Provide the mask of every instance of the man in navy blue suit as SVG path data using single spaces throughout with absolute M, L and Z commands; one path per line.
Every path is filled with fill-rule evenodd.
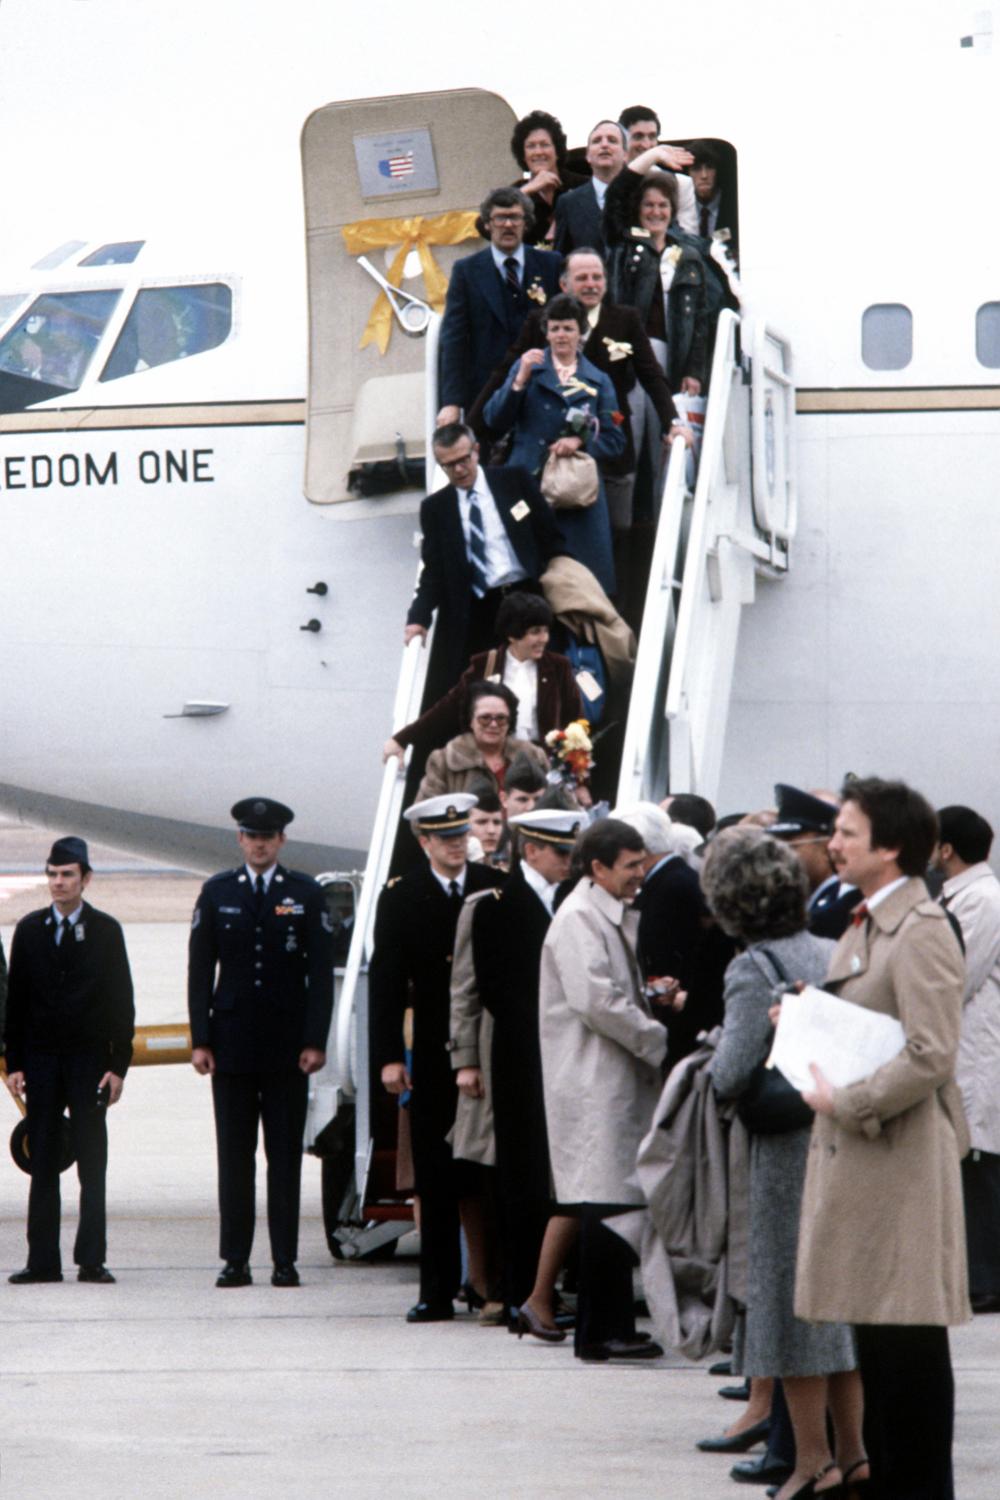
M 438 426 L 458 421 L 463 410 L 468 410 L 510 344 L 514 341 L 529 311 L 546 303 L 558 290 L 561 256 L 523 244 L 533 227 L 534 211 L 529 197 L 516 188 L 500 188 L 490 193 L 480 206 L 479 231 L 490 239 L 489 247 L 457 262 L 452 269 L 440 338 Z
M 439 646 L 427 691 L 430 701 L 456 682 L 470 656 L 495 644 L 494 621 L 501 601 L 511 590 L 541 592 L 538 581 L 553 556 L 566 552 L 564 538 L 534 478 L 519 466 L 481 468 L 474 432 L 460 422 L 438 427 L 432 440 L 435 458 L 451 482 L 421 502 L 422 568 L 407 617 L 403 640 L 407 643 L 416 635 L 426 636 L 435 609 L 439 609 Z

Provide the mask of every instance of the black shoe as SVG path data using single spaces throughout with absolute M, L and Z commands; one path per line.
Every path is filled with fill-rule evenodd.
M 252 1277 L 249 1264 L 245 1262 L 227 1261 L 217 1279 L 215 1285 L 219 1288 L 232 1288 L 248 1286 L 252 1284 Z
M 702 1439 L 696 1443 L 696 1449 L 707 1452 L 734 1453 L 744 1453 L 757 1444 L 767 1439 L 770 1429 L 770 1419 L 768 1416 L 741 1432 L 734 1435 Z
M 458 1295 L 460 1301 L 464 1301 L 470 1313 L 481 1311 L 486 1305 L 488 1299 L 479 1293 L 471 1282 L 467 1281 L 460 1287 Z
M 104 1284 L 116 1284 L 116 1277 L 102 1264 L 96 1265 L 80 1266 L 77 1275 L 77 1281 Z
M 583 1346 L 578 1357 L 587 1362 L 602 1362 L 612 1360 L 649 1360 L 662 1357 L 664 1350 L 651 1339 L 634 1338 L 629 1340 L 613 1339 L 598 1343 Z
M 726 1386 L 720 1388 L 717 1393 L 722 1399 L 745 1401 L 749 1400 L 750 1392 L 749 1385 L 749 1381 L 745 1381 L 743 1384 Z
M 769 1460 L 767 1453 L 758 1458 L 738 1461 L 730 1469 L 730 1477 L 737 1482 L 781 1486 L 791 1475 L 793 1471 L 792 1466 Z
M 295 1288 L 300 1287 L 300 1278 L 294 1263 L 276 1263 L 271 1276 L 271 1284 L 276 1287 Z
M 28 1267 L 20 1271 L 12 1274 L 8 1278 L 9 1283 L 16 1285 L 38 1283 L 54 1283 L 63 1281 L 63 1275 L 61 1271 L 37 1271 Z
M 733 1373 L 731 1358 L 718 1362 L 710 1366 L 708 1372 L 710 1376 L 716 1377 L 731 1376 Z
M 419 1302 L 408 1310 L 406 1317 L 407 1323 L 424 1323 L 453 1320 L 454 1316 L 454 1309 L 452 1303 L 434 1304 L 423 1302 Z

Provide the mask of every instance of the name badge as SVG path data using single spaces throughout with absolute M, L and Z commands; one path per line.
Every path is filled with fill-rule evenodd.
M 512 508 L 510 513 L 514 520 L 520 521 L 530 514 L 530 506 L 522 499 Z
M 595 701 L 602 696 L 602 689 L 600 685 L 590 672 L 585 669 L 578 672 L 575 678 L 577 685 L 586 698 L 591 702 Z

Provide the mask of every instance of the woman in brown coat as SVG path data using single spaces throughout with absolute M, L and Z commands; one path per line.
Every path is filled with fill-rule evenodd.
M 540 770 L 547 772 L 549 764 L 547 755 L 539 747 L 510 735 L 510 726 L 516 722 L 518 707 L 517 697 L 502 683 L 477 682 L 468 688 L 466 732 L 453 738 L 442 748 L 431 752 L 417 795 L 418 801 L 437 795 L 468 790 L 471 783 L 484 778 L 502 791 L 506 770 L 520 751 L 538 763 Z
M 964 960 L 943 909 L 929 898 L 922 876 L 937 838 L 936 816 L 927 801 L 904 785 L 871 778 L 848 781 L 829 852 L 838 874 L 866 898 L 834 952 L 825 987 L 845 1000 L 899 1019 L 907 1041 L 899 1054 L 869 1077 L 847 1087 L 833 1088 L 815 1065 L 816 1089 L 804 1096 L 818 1113 L 812 1134 L 801 1218 L 794 1312 L 800 1319 L 855 1323 L 866 1407 L 865 1437 L 878 1495 L 886 1500 L 952 1500 L 951 1455 L 954 1397 L 946 1326 L 969 1319 L 960 1167 L 968 1140 L 955 1074 L 964 981 Z

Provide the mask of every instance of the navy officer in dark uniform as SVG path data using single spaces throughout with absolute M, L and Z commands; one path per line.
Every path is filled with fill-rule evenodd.
M 213 877 L 203 886 L 194 910 L 189 947 L 189 999 L 193 1065 L 198 1073 L 211 1075 L 217 1140 L 221 1255 L 225 1265 L 215 1284 L 226 1289 L 251 1284 L 250 1258 L 255 1226 L 255 1159 L 259 1127 L 262 1123 L 267 1167 L 268 1223 L 273 1264 L 272 1285 L 295 1288 L 302 1152 L 308 1093 L 307 1077 L 323 1067 L 332 1006 L 333 958 L 332 924 L 321 887 L 309 876 L 284 869 L 277 861 L 293 811 L 268 797 L 242 799 L 231 809 L 246 864 Z
M 460 1279 L 459 1203 L 482 1193 L 481 1171 L 473 1163 L 455 1160 L 446 1138 L 455 1122 L 457 1095 L 449 1058 L 451 964 L 459 914 L 466 896 L 502 884 L 504 873 L 467 860 L 468 814 L 478 799 L 469 793 L 448 793 L 413 804 L 406 813 L 426 857 L 418 868 L 389 882 L 379 896 L 369 977 L 369 997 L 373 1054 L 386 1090 L 397 1095 L 412 1090 L 410 1114 L 415 1187 L 420 1200 L 420 1298 L 406 1315 L 410 1323 L 452 1319 Z M 403 1028 L 405 1010 L 413 1005 L 412 1071 L 405 1065 Z
M 80 1282 L 113 1283 L 115 1279 L 106 1266 L 105 1184 L 107 1160 L 106 1107 L 118 1101 L 131 1058 L 134 1026 L 133 985 L 120 923 L 82 900 L 91 875 L 87 845 L 82 838 L 66 837 L 54 842 L 45 868 L 53 903 L 22 918 L 15 929 L 10 958 L 6 1043 L 9 1088 L 26 1099 L 31 1179 L 28 1212 L 28 1264 L 9 1278 L 13 1284 L 61 1281 L 60 1230 L 60 1174 L 63 1138 L 63 1111 L 67 1106 L 80 1186 L 79 1223 L 73 1252 Z

